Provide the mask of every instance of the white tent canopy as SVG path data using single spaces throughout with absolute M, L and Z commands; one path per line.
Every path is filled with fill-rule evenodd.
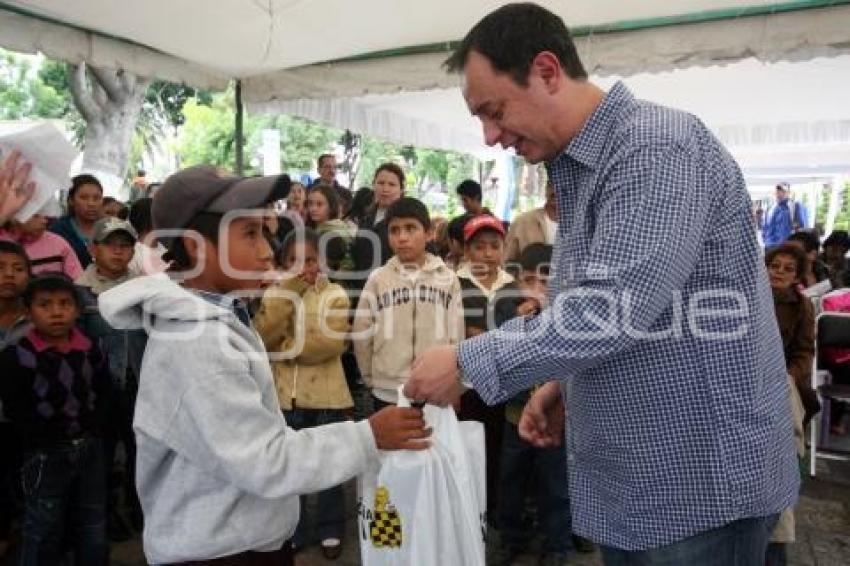
M 467 114 L 456 88 L 458 79 L 439 68 L 450 48 L 479 18 L 504 1 L 480 0 L 415 2 L 392 0 L 313 0 L 307 3 L 291 0 L 148 0 L 127 5 L 109 0 L 0 0 L 0 46 L 27 52 L 42 51 L 48 56 L 112 67 L 209 88 L 222 88 L 230 78 L 240 78 L 249 109 L 291 113 L 406 143 L 484 153 L 477 124 Z M 624 2 L 620 0 L 538 0 L 563 17 L 573 31 L 581 55 L 589 71 L 606 85 L 623 75 L 639 96 L 694 111 L 756 169 L 774 167 L 777 148 L 794 152 L 801 167 L 814 160 L 818 168 L 846 159 L 850 116 L 842 99 L 848 91 L 850 40 L 850 0 L 792 0 L 780 3 L 755 0 L 696 0 Z
M 29 52 L 39 50 L 52 57 L 126 69 L 144 75 L 152 74 L 207 87 L 234 78 L 251 78 L 259 84 L 276 84 L 279 78 L 288 81 L 294 68 L 302 86 L 318 70 L 310 65 L 336 62 L 321 66 L 323 83 L 335 77 L 327 69 L 347 72 L 342 59 L 358 57 L 380 62 L 390 62 L 387 51 L 396 50 L 438 52 L 437 63 L 449 42 L 458 41 L 480 17 L 505 1 L 481 0 L 415 2 L 391 0 L 314 0 L 307 2 L 288 0 L 150 0 L 128 4 L 105 0 L 77 0 L 68 3 L 51 0 L 1 0 L 0 5 L 0 40 L 6 48 Z M 695 0 L 623 2 L 619 0 L 540 0 L 541 4 L 560 14 L 573 30 L 590 71 L 629 75 L 639 71 L 656 70 L 755 56 L 768 60 L 806 58 L 848 50 L 850 6 L 846 0 L 792 0 L 779 3 L 754 0 Z M 428 73 L 416 68 L 417 84 L 396 85 L 417 90 L 439 86 L 444 76 L 437 65 L 428 64 Z M 272 93 L 246 85 L 253 101 L 272 95 L 294 97 L 281 89 Z M 371 87 L 367 84 L 345 94 L 360 94 Z M 387 89 L 397 80 L 388 76 Z

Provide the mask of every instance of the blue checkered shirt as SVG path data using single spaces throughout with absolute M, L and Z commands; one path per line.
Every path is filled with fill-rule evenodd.
M 495 331 L 461 342 L 458 359 L 465 378 L 489 404 L 504 401 L 536 384 L 560 377 L 567 410 L 567 451 L 574 531 L 599 543 L 626 550 L 642 550 L 662 546 L 739 519 L 771 515 L 794 504 L 799 484 L 783 351 L 745 184 L 736 162 L 695 116 L 635 99 L 623 84 L 615 85 L 572 142 L 548 165 L 556 190 L 559 214 L 548 307 L 539 316 L 513 319 Z

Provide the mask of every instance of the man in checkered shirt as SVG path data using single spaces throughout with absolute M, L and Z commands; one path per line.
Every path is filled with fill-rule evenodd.
M 463 71 L 465 100 L 482 122 L 486 144 L 511 147 L 531 163 L 546 162 L 557 193 L 559 216 L 549 308 L 536 316 L 514 319 L 497 330 L 463 341 L 459 346 L 430 349 L 415 362 L 405 393 L 412 399 L 445 404 L 457 398 L 468 385 L 489 403 L 499 403 L 534 385 L 548 382 L 527 404 L 519 428 L 525 439 L 549 447 L 564 438 L 564 407 L 574 531 L 601 544 L 605 564 L 761 565 L 777 514 L 795 502 L 799 484 L 781 342 L 750 212 L 750 203 L 739 167 L 707 128 L 694 116 L 638 100 L 619 82 L 606 94 L 589 82 L 566 28 L 559 17 L 533 4 L 512 4 L 490 13 L 472 29 L 447 63 L 450 70 Z

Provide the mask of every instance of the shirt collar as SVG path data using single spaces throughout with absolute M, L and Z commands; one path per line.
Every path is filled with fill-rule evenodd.
M 58 346 L 46 342 L 38 333 L 35 328 L 31 329 L 27 334 L 27 338 L 31 342 L 37 353 L 40 353 L 48 349 L 54 349 L 62 353 L 68 353 L 74 350 L 83 351 L 88 351 L 92 345 L 91 341 L 80 331 L 75 327 L 71 328 L 69 341 L 65 344 Z
M 246 326 L 250 328 L 251 324 L 250 314 L 246 305 L 238 298 L 203 290 L 192 289 L 192 292 L 208 302 L 212 304 L 234 313 L 237 318 Z
M 635 104 L 635 97 L 622 82 L 618 81 L 604 97 L 601 103 L 590 116 L 580 131 L 561 154 L 556 157 L 553 164 L 567 157 L 571 158 L 591 168 L 595 168 L 599 161 L 604 147 L 609 140 L 608 132 L 612 129 L 625 109 Z
M 499 270 L 497 277 L 489 289 L 483 286 L 472 273 L 470 264 L 467 263 L 458 269 L 457 273 L 458 277 L 462 277 L 467 278 L 472 281 L 475 286 L 489 299 L 493 297 L 495 293 L 507 285 L 513 282 L 514 278 L 508 272 L 503 269 Z

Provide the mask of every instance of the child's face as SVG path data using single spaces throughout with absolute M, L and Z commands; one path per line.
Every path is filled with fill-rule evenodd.
M 307 209 L 309 217 L 313 222 L 318 223 L 324 222 L 330 219 L 330 211 L 328 201 L 320 191 L 314 190 L 307 196 Z
M 28 315 L 36 330 L 46 338 L 59 339 L 66 338 L 79 314 L 79 308 L 75 299 L 71 292 L 66 290 L 59 290 L 55 291 L 41 291 L 36 293 L 29 308 Z
M 290 192 L 287 198 L 287 204 L 288 208 L 294 208 L 299 209 L 304 206 L 305 196 L 305 187 L 299 183 L 296 183 L 291 186 Z
M 121 276 L 126 273 L 134 252 L 134 240 L 126 234 L 122 232 L 117 232 L 110 234 L 102 243 L 93 243 L 91 247 L 92 256 L 99 272 L 107 277 L 116 278 Z
M 397 217 L 391 220 L 388 227 L 390 247 L 402 263 L 420 263 L 425 260 L 426 246 L 432 236 L 431 230 L 426 230 L 418 220 L 414 218 Z
M 111 201 L 103 205 L 103 212 L 104 216 L 114 217 L 118 217 L 122 207 L 120 203 L 115 201 Z
M 44 234 L 47 228 L 48 220 L 46 216 L 39 214 L 35 214 L 28 220 L 20 226 L 23 233 L 30 237 L 37 238 Z
M 778 290 L 783 290 L 791 288 L 798 281 L 797 264 L 793 256 L 782 254 L 777 254 L 767 266 L 769 277 L 771 287 Z
M 503 263 L 504 255 L 504 240 L 502 236 L 493 230 L 483 230 L 474 236 L 471 241 L 466 244 L 464 252 L 465 258 L 470 262 L 473 274 L 477 276 L 493 275 L 498 272 Z
M 289 271 L 294 268 L 300 266 L 301 270 L 298 274 L 304 281 L 310 284 L 315 284 L 320 272 L 320 267 L 317 250 L 311 243 L 305 242 L 296 242 L 290 246 L 286 255 L 283 259 L 283 264 L 284 270 Z
M 14 299 L 22 295 L 29 279 L 29 275 L 25 259 L 16 254 L 8 253 L 0 253 L 0 299 Z
M 548 275 L 542 270 L 522 270 L 517 281 L 519 288 L 532 300 L 536 302 L 539 308 L 545 308 L 548 302 Z
M 221 234 L 218 247 L 206 240 L 208 252 L 205 256 L 204 270 L 217 291 L 224 293 L 242 290 L 256 290 L 265 286 L 268 282 L 266 274 L 272 269 L 272 249 L 263 234 L 263 216 L 253 216 L 236 217 L 228 223 L 225 231 Z M 222 244 L 222 238 L 226 238 L 226 257 L 222 257 L 225 250 Z

